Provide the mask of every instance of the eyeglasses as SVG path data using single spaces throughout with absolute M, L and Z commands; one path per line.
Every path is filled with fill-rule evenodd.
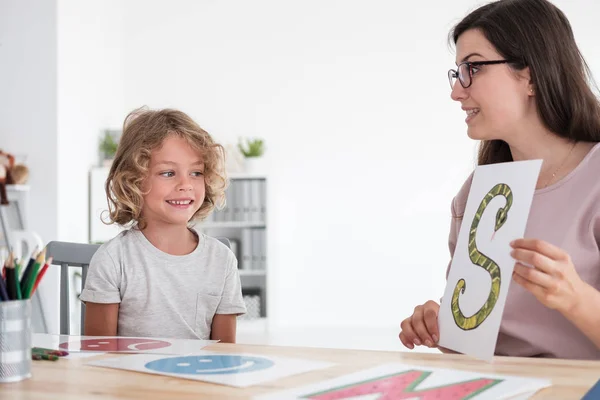
M 448 72 L 448 76 L 451 88 L 453 90 L 457 77 L 464 89 L 471 86 L 472 82 L 472 78 L 474 71 L 478 66 L 508 63 L 508 60 L 492 60 L 490 61 L 484 61 L 468 62 L 470 61 L 463 62 L 458 65 L 457 70 L 451 69 Z

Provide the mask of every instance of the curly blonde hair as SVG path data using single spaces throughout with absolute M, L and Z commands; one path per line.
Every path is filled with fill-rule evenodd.
M 172 109 L 152 110 L 142 107 L 131 112 L 125 119 L 121 138 L 105 184 L 105 189 L 108 201 L 108 224 L 118 224 L 123 226 L 136 223 L 141 230 L 147 225 L 142 216 L 143 196 L 142 184 L 148 175 L 148 168 L 152 151 L 160 147 L 167 136 L 174 135 L 186 139 L 192 147 L 200 153 L 204 162 L 205 196 L 203 203 L 189 221 L 202 220 L 215 208 L 220 209 L 225 206 L 225 191 L 228 185 L 228 180 L 225 170 L 225 153 L 222 146 L 214 142 L 211 136 L 186 114 L 180 111 Z

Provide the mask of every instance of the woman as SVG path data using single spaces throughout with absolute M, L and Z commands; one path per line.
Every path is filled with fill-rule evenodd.
M 501 0 L 480 7 L 464 18 L 451 32 L 457 55 L 457 69 L 449 72 L 452 99 L 460 103 L 466 113 L 467 135 L 480 142 L 478 165 L 522 160 L 543 159 L 524 238 L 512 243 L 512 255 L 516 262 L 505 306 L 495 351 L 497 355 L 583 359 L 600 359 L 600 178 L 600 105 L 588 83 L 589 70 L 577 47 L 570 24 L 562 12 L 547 0 Z M 433 300 L 416 307 L 413 314 L 401 323 L 400 341 L 409 348 L 420 345 L 435 347 L 439 338 L 438 319 L 439 305 Z M 452 202 L 452 219 L 449 246 L 453 255 L 471 183 L 471 175 Z

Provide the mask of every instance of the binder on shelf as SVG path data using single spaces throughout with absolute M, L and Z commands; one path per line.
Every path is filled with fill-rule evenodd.
M 266 180 L 259 180 L 260 194 L 260 200 L 259 205 L 260 203 L 259 221 L 264 222 L 266 222 L 266 205 L 267 199 L 266 184 Z
M 241 245 L 242 263 L 242 269 L 247 270 L 253 270 L 252 259 L 252 238 L 253 240 L 252 233 L 252 229 L 246 228 L 242 230 L 242 237 L 240 245 Z
M 233 206 L 232 221 L 242 221 L 242 208 L 244 204 L 242 183 L 244 182 L 236 179 L 232 181 L 233 192 L 232 197 L 233 202 Z
M 250 221 L 257 222 L 261 221 L 260 217 L 261 201 L 260 190 L 261 186 L 260 184 L 261 180 L 255 179 L 249 180 L 250 188 Z
M 251 199 L 251 181 L 247 180 L 242 180 L 241 182 L 243 194 L 242 193 L 243 198 L 242 217 L 241 221 L 251 221 L 250 207 L 251 207 L 250 203 Z
M 252 270 L 261 270 L 261 252 L 262 244 L 261 246 L 262 238 L 262 233 L 265 231 L 262 229 L 252 229 Z
M 261 270 L 266 271 L 267 267 L 267 239 L 266 235 L 267 233 L 264 229 L 262 230 L 261 231 L 262 235 L 261 246 L 261 252 L 260 250 L 261 257 L 261 261 L 260 266 L 261 264 Z

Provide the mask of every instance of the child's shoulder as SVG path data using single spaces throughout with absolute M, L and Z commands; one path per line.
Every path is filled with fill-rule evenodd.
M 232 253 L 231 249 L 230 249 L 229 245 L 224 244 L 222 241 L 215 237 L 209 236 L 203 233 L 199 232 L 198 233 L 200 240 L 205 242 L 205 248 L 220 252 L 228 253 Z M 224 240 L 228 241 L 227 239 Z
M 131 246 L 135 246 L 137 242 L 134 238 L 136 234 L 133 227 L 120 232 L 119 234 L 105 242 L 101 244 L 97 252 L 100 253 L 105 253 L 118 254 L 120 250 Z
M 228 259 L 235 256 L 233 252 L 230 247 L 217 238 L 209 236 L 203 233 L 196 230 L 199 240 L 202 245 L 201 247 L 204 253 L 220 259 Z

